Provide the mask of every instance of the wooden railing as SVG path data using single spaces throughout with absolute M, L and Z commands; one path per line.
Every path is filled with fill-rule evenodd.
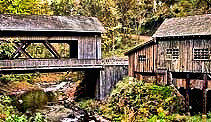
M 128 65 L 128 59 L 124 58 L 111 58 L 107 59 L 102 59 L 102 65 Z
M 129 62 L 125 59 L 105 59 L 101 60 L 91 59 L 17 59 L 13 60 L 0 60 L 0 69 L 15 68 L 28 68 L 45 67 L 78 67 L 95 66 L 112 65 L 127 65 L 128 63 Z
M 39 67 L 65 67 L 63 66 L 67 67 L 86 66 L 90 66 L 99 65 L 101 64 L 101 60 L 86 60 L 70 59 L 17 59 L 15 60 L 0 60 L 0 68 L 22 68 Z

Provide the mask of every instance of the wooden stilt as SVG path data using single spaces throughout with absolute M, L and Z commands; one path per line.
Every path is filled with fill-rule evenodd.
M 186 76 L 186 92 L 185 101 L 186 107 L 185 108 L 186 112 L 189 112 L 189 100 L 190 86 L 190 77 L 188 73 Z
M 170 72 L 169 72 L 167 74 L 167 83 L 168 85 L 172 85 L 172 79 L 173 81 L 172 77 L 172 73 Z
M 203 82 L 203 114 L 206 115 L 207 111 L 207 74 L 204 74 L 203 77 L 204 81 Z
M 158 85 L 158 74 L 156 72 L 155 77 L 155 81 L 156 79 L 155 84 Z

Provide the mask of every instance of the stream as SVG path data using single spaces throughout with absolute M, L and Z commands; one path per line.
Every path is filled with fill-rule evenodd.
M 92 112 L 88 112 L 85 110 L 80 109 L 71 98 L 68 98 L 67 91 L 71 91 L 71 89 L 74 89 L 75 82 L 69 81 L 62 81 L 64 82 L 48 84 L 50 83 L 47 83 L 37 84 L 42 89 L 38 90 L 30 91 L 24 93 L 18 97 L 16 105 L 19 111 L 23 112 L 27 114 L 38 112 L 40 112 L 45 115 L 46 118 L 48 122 L 106 122 L 110 121 L 103 118 Z

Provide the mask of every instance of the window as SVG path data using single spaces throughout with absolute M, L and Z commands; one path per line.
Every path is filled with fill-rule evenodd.
M 139 54 L 138 59 L 139 62 L 146 61 L 146 55 L 140 55 Z
M 177 48 L 170 48 L 165 51 L 167 51 L 166 54 L 166 59 L 172 60 L 175 59 L 179 59 L 179 49 Z
M 210 59 L 210 50 L 207 48 L 203 48 L 205 49 L 193 49 L 194 59 L 195 60 L 206 60 Z

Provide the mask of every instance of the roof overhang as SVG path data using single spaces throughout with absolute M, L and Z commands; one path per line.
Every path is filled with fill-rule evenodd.
M 124 53 L 124 55 L 128 55 L 136 51 L 136 50 L 144 48 L 144 47 L 149 45 L 154 44 L 154 39 L 152 39 L 139 45 L 134 47 L 134 48 L 131 49 Z

